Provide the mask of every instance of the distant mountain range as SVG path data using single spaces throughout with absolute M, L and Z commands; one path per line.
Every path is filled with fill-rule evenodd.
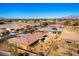
M 65 16 L 61 18 L 65 19 L 79 19 L 79 15 L 71 15 L 69 16 Z
M 60 18 L 62 19 L 79 19 L 79 15 L 70 15 L 68 16 L 64 16 Z M 1 19 L 4 20 L 12 20 L 13 18 L 8 18 L 0 17 L 0 21 Z M 15 19 L 16 18 L 14 18 L 14 19 Z M 41 17 L 41 19 L 42 19 L 42 18 Z

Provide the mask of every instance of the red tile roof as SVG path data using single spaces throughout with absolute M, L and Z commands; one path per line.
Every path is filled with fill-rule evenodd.
M 46 33 L 38 32 L 36 33 L 30 34 L 32 33 L 25 34 L 21 34 L 14 38 L 10 39 L 10 43 L 12 41 L 20 44 L 29 45 L 36 41 L 37 40 L 42 38 Z
M 49 25 L 49 27 L 63 27 L 63 25 L 59 24 L 51 24 L 53 25 Z

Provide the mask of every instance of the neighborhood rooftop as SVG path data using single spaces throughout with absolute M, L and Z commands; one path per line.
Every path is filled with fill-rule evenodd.
M 10 39 L 10 42 L 19 43 L 20 44 L 29 45 L 38 40 L 43 38 L 44 35 L 46 35 L 46 33 L 38 32 L 34 33 L 30 33 L 26 34 L 21 34 L 14 38 Z

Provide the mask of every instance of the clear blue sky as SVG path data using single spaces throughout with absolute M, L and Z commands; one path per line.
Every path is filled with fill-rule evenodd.
M 61 4 L 63 3 L 58 4 L 60 3 L 48 3 L 50 4 L 44 3 L 39 3 L 41 4 L 37 3 L 24 3 L 26 4 L 22 3 L 17 4 L 19 3 L 14 4 L 16 3 L 5 3 L 7 4 L 3 3 L 5 4 L 1 3 L 3 4 L 0 3 L 0 17 L 13 18 L 58 18 L 63 16 L 74 15 L 79 15 L 79 4 L 77 3 L 78 4 L 74 3 L 76 4 L 70 3 L 72 4 L 65 3 Z

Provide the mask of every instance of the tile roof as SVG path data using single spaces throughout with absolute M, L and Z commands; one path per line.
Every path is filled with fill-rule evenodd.
M 14 22 L 12 23 L 0 25 L 0 28 L 6 28 L 17 29 L 18 27 L 18 29 L 23 27 L 24 26 L 28 24 L 21 22 Z
M 53 25 L 49 25 L 49 27 L 63 27 L 63 25 L 59 24 L 51 24 Z
M 10 39 L 10 43 L 12 41 L 18 43 L 26 45 L 30 45 L 31 44 L 37 40 L 42 38 L 46 33 L 38 32 L 32 34 L 31 33 L 25 34 L 21 34 L 14 38 Z

